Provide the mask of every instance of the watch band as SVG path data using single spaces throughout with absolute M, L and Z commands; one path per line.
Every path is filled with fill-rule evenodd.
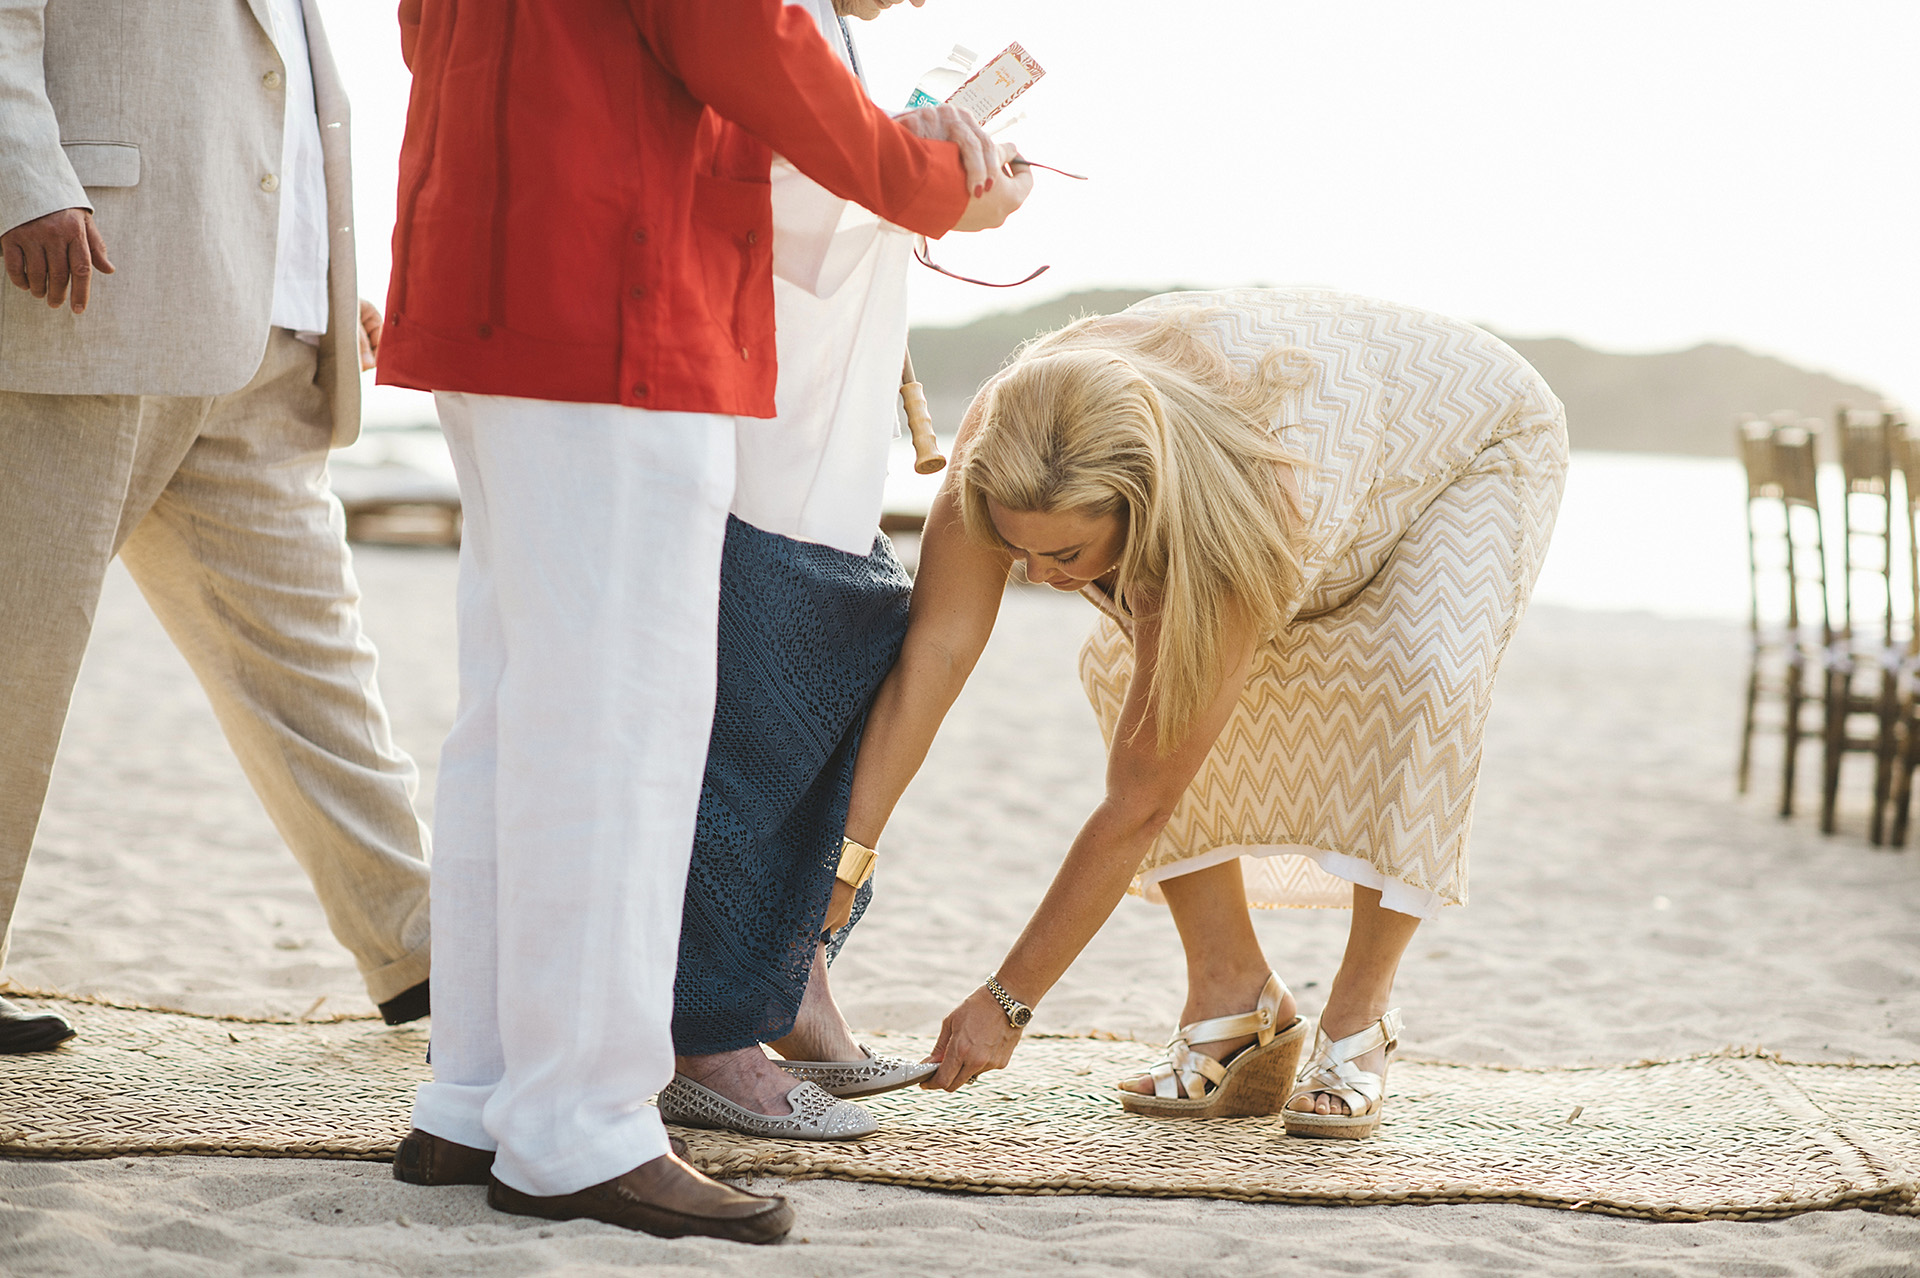
M 994 975 L 987 978 L 986 987 L 1005 1013 L 1009 1023 L 1014 1028 L 1023 1028 L 1032 1020 L 1033 1008 L 1012 997 L 998 981 Z
M 877 857 L 875 849 L 863 845 L 850 838 L 843 836 L 839 865 L 835 876 L 838 881 L 857 890 L 866 883 L 873 873 Z

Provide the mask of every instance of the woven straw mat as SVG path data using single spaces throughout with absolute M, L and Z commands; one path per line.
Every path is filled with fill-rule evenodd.
M 1021 1046 L 1013 1066 L 953 1095 L 909 1090 L 867 1100 L 882 1129 L 865 1141 L 821 1145 L 685 1130 L 693 1162 L 715 1175 L 833 1178 L 990 1193 L 1185 1196 L 1302 1204 L 1507 1202 L 1665 1220 L 1760 1219 L 1844 1206 L 1920 1214 L 1920 1065 L 1802 1065 L 1736 1052 L 1620 1067 L 1534 1070 L 1398 1061 L 1390 1074 L 1387 1118 L 1375 1139 L 1346 1143 L 1286 1138 L 1276 1118 L 1185 1122 L 1126 1115 L 1111 1095 L 1114 1079 L 1144 1066 L 1154 1053 L 1143 1043 L 1036 1037 Z M 424 1028 L 371 1022 L 273 1023 L 226 1020 L 65 1000 L 41 1000 L 76 1023 L 81 1036 L 54 1053 L 0 1057 L 0 1155 L 57 1157 L 194 1153 L 385 1160 L 405 1131 L 414 1087 L 426 1077 Z M 884 1054 L 922 1056 L 930 1041 L 900 1035 L 870 1040 Z

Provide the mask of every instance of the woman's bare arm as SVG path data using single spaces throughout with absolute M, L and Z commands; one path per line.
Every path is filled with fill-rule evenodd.
M 933 739 L 988 641 L 1004 591 L 1012 558 L 1003 551 L 974 543 L 966 534 L 951 472 L 936 496 L 923 529 L 908 626 L 900 657 L 876 694 L 857 757 L 844 833 L 866 847 L 876 847 L 895 806 L 922 764 Z M 855 890 L 836 880 L 822 927 L 832 932 L 850 920 Z M 954 451 L 958 456 L 977 427 L 996 376 L 977 393 L 963 418 Z
M 1207 707 L 1179 746 L 1167 755 L 1159 755 L 1149 687 L 1157 636 L 1151 618 L 1136 624 L 1136 668 L 1109 756 L 1106 796 L 1081 829 L 1043 899 L 995 975 L 1013 997 L 1032 1005 L 1048 992 L 1108 918 L 1126 891 L 1136 870 L 1191 783 L 1239 701 L 1251 670 L 1258 644 L 1244 626 L 1226 636 L 1225 650 L 1236 657 Z M 985 1070 L 1005 1067 L 1020 1036 L 983 985 L 947 1017 L 931 1058 L 942 1066 L 922 1087 L 954 1090 Z
M 923 530 L 907 632 L 899 659 L 877 693 L 867 721 L 854 775 L 845 834 L 869 847 L 876 846 L 893 809 L 921 765 L 941 722 L 968 678 L 992 631 L 1012 560 L 1004 551 L 976 544 L 965 534 L 953 475 L 950 471 L 930 510 Z M 979 390 L 963 416 L 954 451 L 959 456 L 978 427 L 997 376 Z M 829 922 L 840 913 L 841 898 L 851 894 L 837 891 Z
M 876 846 L 896 803 L 920 767 L 942 721 L 967 680 L 990 635 L 1004 591 L 1010 562 L 1006 553 L 976 544 L 965 535 L 958 503 L 949 484 L 937 495 L 923 533 L 907 633 L 899 659 L 879 689 L 868 717 L 856 765 L 846 826 L 846 835 L 867 846 Z

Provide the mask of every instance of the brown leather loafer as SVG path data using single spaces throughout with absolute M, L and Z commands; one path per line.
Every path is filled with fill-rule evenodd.
M 439 1137 L 416 1128 L 399 1145 L 393 1164 L 394 1178 L 407 1183 L 430 1186 L 469 1185 L 486 1186 L 489 1182 L 495 1152 L 467 1146 Z
M 394 1178 L 407 1183 L 429 1186 L 465 1185 L 488 1186 L 495 1152 L 463 1145 L 415 1128 L 399 1145 L 393 1164 Z M 684 1160 L 688 1152 L 686 1144 L 679 1137 L 670 1137 L 670 1147 L 673 1155 Z
M 753 1195 L 714 1181 L 672 1154 L 652 1160 L 622 1175 L 571 1194 L 556 1196 L 527 1195 L 494 1179 L 489 1185 L 488 1204 L 505 1213 L 561 1220 L 592 1219 L 661 1237 L 704 1236 L 746 1243 L 773 1243 L 784 1237 L 793 1225 L 793 1213 L 784 1198 Z

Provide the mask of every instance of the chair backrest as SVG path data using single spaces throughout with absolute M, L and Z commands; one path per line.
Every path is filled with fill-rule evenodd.
M 1749 500 L 1782 497 L 1774 472 L 1773 425 L 1749 414 L 1736 425 L 1736 444 L 1748 478 Z
M 1903 476 L 1906 500 L 1910 507 L 1920 500 L 1920 430 L 1905 421 L 1897 410 L 1889 408 L 1883 411 L 1888 423 L 1889 453 L 1893 471 Z
M 1861 410 L 1842 405 L 1835 412 L 1835 425 L 1847 491 L 1885 495 L 1889 493 L 1892 468 L 1892 439 L 1895 416 L 1886 410 Z
M 1893 496 L 1893 415 L 1883 410 L 1859 410 L 1840 404 L 1833 416 L 1843 475 L 1840 548 L 1842 561 L 1839 581 L 1844 600 L 1842 629 L 1851 641 L 1885 649 L 1895 647 L 1895 561 L 1898 538 Z
M 1794 423 L 1777 426 L 1772 433 L 1773 472 L 1780 498 L 1789 504 L 1818 508 L 1817 473 L 1817 445 L 1821 426 L 1817 419 L 1803 419 Z
M 1890 461 L 1894 472 L 1901 476 L 1906 514 L 1907 551 L 1910 618 L 1920 619 L 1920 430 L 1905 421 L 1899 411 L 1890 407 L 1883 410 L 1889 442 Z M 1915 624 L 1909 642 L 1909 652 L 1920 652 L 1920 624 Z
M 1751 625 L 1757 640 L 1763 635 L 1777 635 L 1791 646 L 1807 642 L 1831 644 L 1833 637 L 1826 579 L 1826 556 L 1817 485 L 1817 453 L 1821 422 L 1778 412 L 1767 419 L 1746 418 L 1738 426 L 1736 436 L 1748 477 L 1747 521 L 1750 553 Z M 1819 628 L 1815 634 L 1803 634 L 1802 627 L 1810 623 Z

